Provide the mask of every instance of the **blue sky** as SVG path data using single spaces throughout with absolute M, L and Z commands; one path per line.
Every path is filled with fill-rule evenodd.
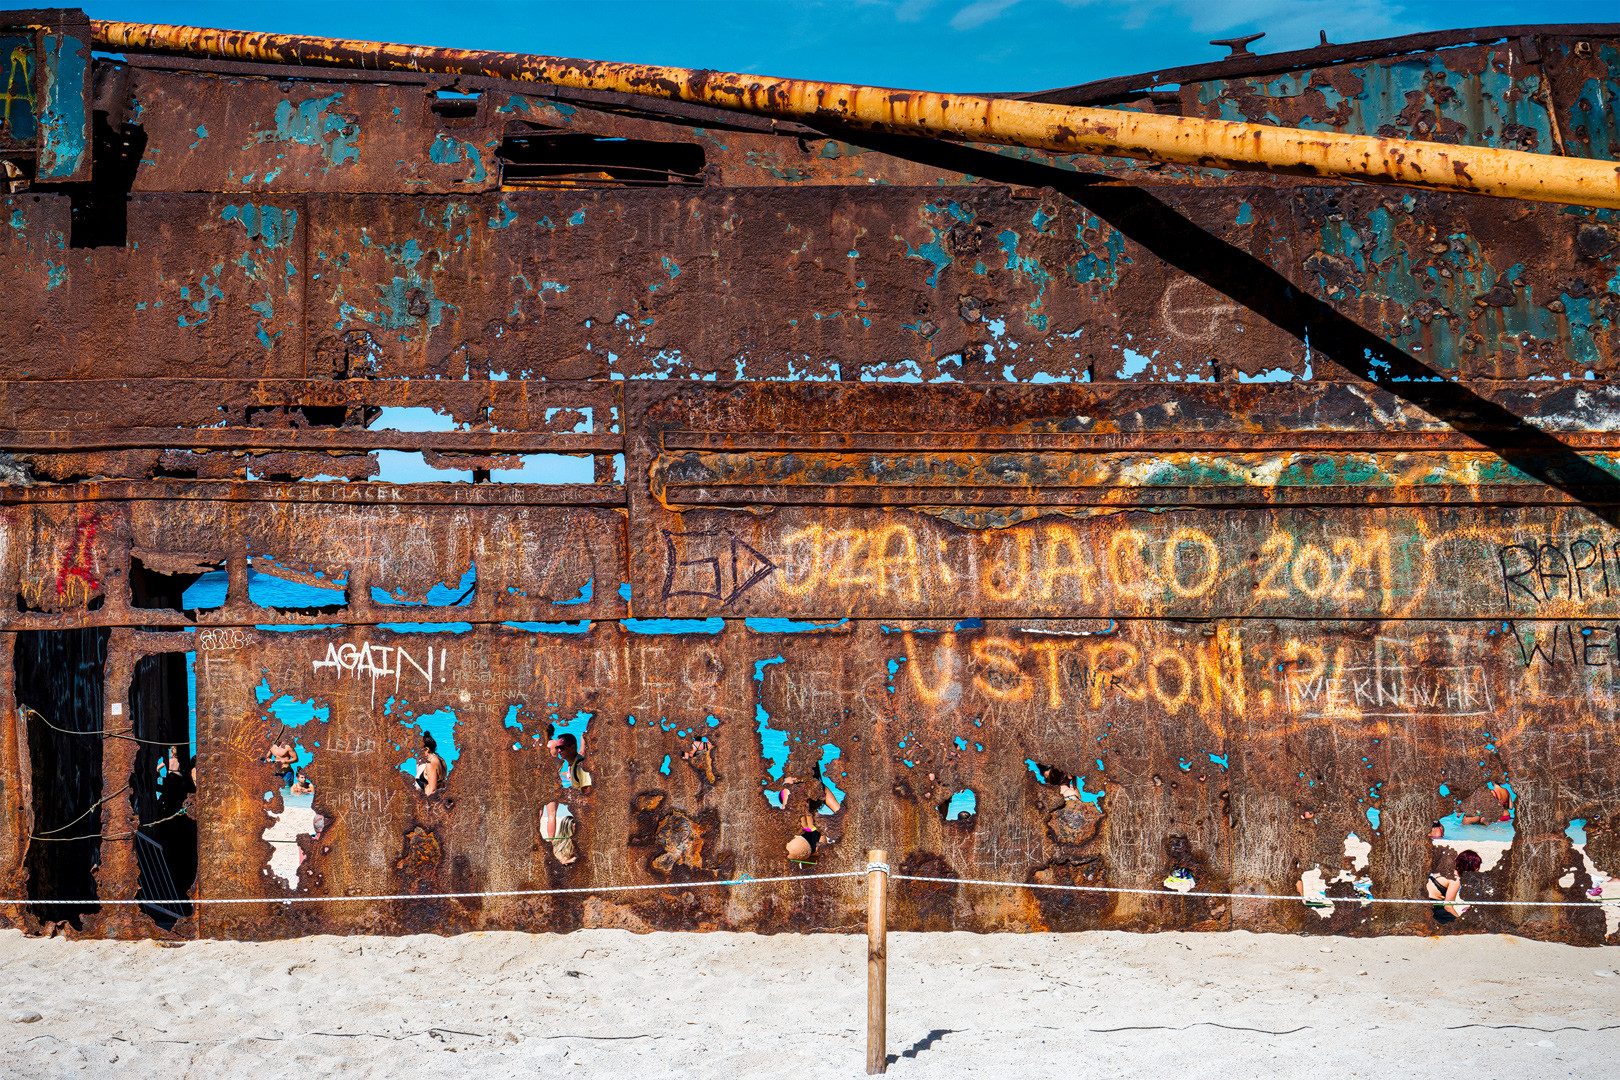
M 1338 43 L 1430 30 L 1512 24 L 1617 21 L 1620 13 L 1616 0 L 1549 2 L 1389 2 L 1385 0 L 1145 0 L 804 0 L 790 3 L 707 0 L 623 0 L 423 3 L 408 0 L 239 4 L 93 0 L 84 7 L 93 18 L 178 23 L 661 64 L 913 88 L 965 91 L 1032 90 L 1217 59 L 1225 52 L 1206 41 L 1266 30 L 1268 37 L 1250 48 L 1268 53 L 1316 45 L 1320 29 Z

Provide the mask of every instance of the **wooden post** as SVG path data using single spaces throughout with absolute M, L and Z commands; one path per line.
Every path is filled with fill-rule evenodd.
M 886 947 L 887 869 L 870 869 L 868 875 L 868 1028 L 867 1075 L 880 1075 L 886 1073 Z M 886 852 L 882 850 L 869 850 L 867 854 L 869 865 L 885 864 Z

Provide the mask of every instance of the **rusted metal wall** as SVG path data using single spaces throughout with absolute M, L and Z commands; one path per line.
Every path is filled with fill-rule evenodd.
M 24 899 L 42 798 L 14 656 L 41 632 L 110 627 L 101 732 L 130 733 L 141 657 L 186 653 L 198 756 L 196 898 L 263 897 L 264 904 L 189 908 L 168 928 L 132 906 L 77 913 L 72 932 L 127 937 L 526 928 L 855 929 L 863 900 L 854 879 L 759 888 L 287 905 L 289 895 L 479 893 L 774 876 L 797 819 L 767 794 L 820 764 L 843 807 L 824 821 L 820 869 L 857 869 L 869 845 L 918 875 L 1153 888 L 1181 868 L 1205 891 L 1288 895 L 1314 873 L 1333 905 L 929 886 L 894 890 L 896 926 L 927 929 L 1238 928 L 1347 933 L 1428 932 L 1428 909 L 1359 904 L 1360 894 L 1412 897 L 1459 849 L 1428 830 L 1490 781 L 1511 785 L 1513 819 L 1470 892 L 1523 905 L 1472 909 L 1458 926 L 1588 943 L 1620 940 L 1620 905 L 1551 910 L 1620 874 L 1620 754 L 1614 744 L 1620 608 L 1618 499 L 1620 244 L 1611 213 L 854 136 L 633 98 L 454 80 L 132 58 L 93 61 L 80 94 L 92 119 L 90 172 L 53 183 L 36 129 L 8 120 L 0 231 L 7 331 L 0 393 L 0 615 L 0 893 Z M 1052 94 L 1140 108 L 1614 158 L 1615 34 L 1533 30 L 1327 52 L 1266 70 L 1241 59 L 1176 74 L 1174 93 L 1147 76 Z M 100 897 L 134 897 L 140 876 L 131 777 L 152 771 L 150 750 L 92 734 L 106 800 L 89 811 Z M 580 861 L 564 867 L 540 835 L 540 808 L 557 799 L 576 815 Z M 594 785 L 568 786 L 544 746 L 548 722 L 581 738 Z M 411 780 L 426 730 L 451 767 L 443 791 L 424 797 Z M 290 738 L 315 793 L 300 803 L 265 753 Z M 15 903 L 0 918 L 33 931 L 59 927 L 60 910 Z M 1077 778 L 1070 806 L 1033 771 L 1047 765 Z M 50 27 L 0 32 L 37 59 Z M 681 756 L 700 735 L 711 739 L 713 777 Z

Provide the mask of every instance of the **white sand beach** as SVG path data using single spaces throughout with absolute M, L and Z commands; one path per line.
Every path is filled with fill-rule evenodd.
M 568 935 L 476 934 L 447 938 L 315 938 L 267 943 L 199 942 L 182 945 L 38 939 L 1 931 L 0 1072 L 9 1077 L 506 1077 L 530 1073 L 571 1077 L 854 1077 L 864 1075 L 865 939 L 859 936 L 631 933 L 591 929 Z M 1311 1077 L 1536 1078 L 1605 1075 L 1620 1064 L 1620 948 L 1587 949 L 1501 937 L 1334 939 L 1239 933 L 1137 935 L 1103 932 L 1067 935 L 893 934 L 890 938 L 889 1074 L 896 1077 Z

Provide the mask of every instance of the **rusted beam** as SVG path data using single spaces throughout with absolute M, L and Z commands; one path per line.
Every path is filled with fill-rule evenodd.
M 157 52 L 241 61 L 482 75 L 594 90 L 621 91 L 794 120 L 841 124 L 863 130 L 1210 167 L 1357 180 L 1548 202 L 1620 208 L 1620 165 L 1504 150 L 1291 129 L 1264 125 L 1062 106 L 1033 101 L 889 89 L 667 67 L 202 28 L 95 21 L 96 46 L 114 51 Z
M 1058 104 L 1088 105 L 1123 100 L 1159 88 L 1212 79 L 1255 78 L 1328 65 L 1528 37 L 1610 37 L 1620 30 L 1620 24 L 1554 24 L 1550 25 L 1515 25 L 1435 31 L 1355 43 L 1330 43 L 1304 49 L 1262 54 L 1244 53 L 1212 63 L 1183 66 L 1134 75 L 1118 76 L 1086 83 L 1015 96 Z

